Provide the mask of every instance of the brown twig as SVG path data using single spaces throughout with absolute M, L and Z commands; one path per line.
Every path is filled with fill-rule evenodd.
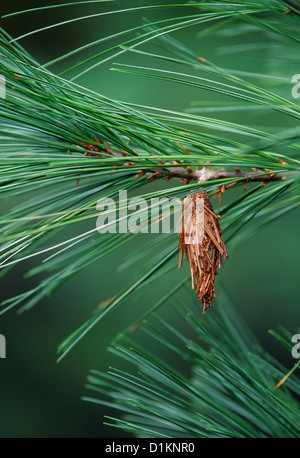
M 243 179 L 242 182 L 262 182 L 266 183 L 274 181 L 282 181 L 286 180 L 286 177 L 280 173 L 276 173 L 269 171 L 267 173 L 259 170 L 256 170 L 252 172 L 244 172 L 236 168 L 234 173 L 223 170 L 216 170 L 204 167 L 200 170 L 194 170 L 189 167 L 188 168 L 176 167 L 165 169 L 144 169 L 142 173 L 152 173 L 148 180 L 151 181 L 151 179 L 161 177 L 165 179 L 177 178 L 182 180 L 187 183 L 191 181 L 197 181 L 198 183 L 215 180 L 219 180 L 228 178 Z
M 267 183 L 273 181 L 283 181 L 287 178 L 284 175 L 267 170 L 267 172 L 263 172 L 257 169 L 253 169 L 253 172 L 244 172 L 237 168 L 236 167 L 234 172 L 229 172 L 225 170 L 216 170 L 206 167 L 199 170 L 195 170 L 188 166 L 185 168 L 179 166 L 171 167 L 159 160 L 159 165 L 165 165 L 165 168 L 141 169 L 136 178 L 139 178 L 146 174 L 151 174 L 146 181 L 151 181 L 157 178 L 162 178 L 168 180 L 172 178 L 180 179 L 185 184 L 187 184 L 191 181 L 196 181 L 199 183 L 215 180 L 219 180 L 229 178 L 240 179 L 244 182 L 260 182 Z M 97 137 L 93 136 L 93 142 L 96 144 L 85 143 L 84 147 L 87 151 L 83 154 L 86 156 L 107 157 L 107 155 L 121 157 L 127 156 L 127 151 L 119 152 L 115 151 L 110 148 L 108 143 L 106 140 L 102 145 Z M 135 162 L 126 162 L 124 166 L 135 166 Z

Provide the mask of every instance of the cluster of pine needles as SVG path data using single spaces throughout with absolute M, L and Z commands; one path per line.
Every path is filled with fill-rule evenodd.
M 267 38 L 259 47 L 273 46 L 277 56 L 284 56 L 284 70 L 295 73 L 294 58 L 299 50 L 300 35 L 298 2 L 254 0 L 250 2 L 229 1 L 142 5 L 118 10 L 110 3 L 107 11 L 53 24 L 13 38 L 1 29 L 0 42 L 0 73 L 5 79 L 6 98 L 0 100 L 0 197 L 15 199 L 19 204 L 1 216 L 0 255 L 1 277 L 19 263 L 40 259 L 25 276 L 43 278 L 27 291 L 3 301 L 1 313 L 17 307 L 20 312 L 31 308 L 89 266 L 135 238 L 139 234 L 97 234 L 96 221 L 98 214 L 96 206 L 99 199 L 116 198 L 122 189 L 150 201 L 154 197 L 171 196 L 182 199 L 193 191 L 214 192 L 221 187 L 240 186 L 241 193 L 219 209 L 227 252 L 231 252 L 264 225 L 299 207 L 299 129 L 300 107 L 296 100 L 282 94 L 281 87 L 291 84 L 286 74 L 266 75 L 223 68 L 179 42 L 172 34 L 191 27 L 198 27 L 206 41 L 215 34 L 240 37 L 258 32 Z M 192 376 L 186 377 L 158 357 L 135 345 L 127 336 L 124 344 L 112 346 L 114 352 L 135 364 L 141 372 L 137 377 L 117 370 L 105 375 L 94 371 L 90 377 L 91 387 L 102 395 L 109 390 L 114 400 L 105 404 L 126 412 L 126 418 L 116 420 L 116 426 L 142 436 L 183 437 L 293 437 L 299 435 L 299 407 L 286 388 L 272 391 L 285 371 L 248 338 L 247 333 L 228 318 L 229 301 L 225 299 L 227 309 L 218 299 L 215 312 L 203 321 L 187 308 L 185 300 L 174 306 L 198 337 L 190 342 L 179 329 L 171 328 L 157 313 L 158 308 L 168 302 L 173 294 L 169 293 L 147 312 L 152 318 L 141 326 L 150 336 L 189 364 Z M 228 102 L 207 106 L 199 103 L 182 112 L 132 104 L 110 99 L 78 84 L 78 80 L 110 60 L 114 71 L 156 79 L 175 87 L 188 87 L 228 97 Z M 129 14 L 136 11 L 145 13 L 157 11 L 157 18 L 92 42 L 41 65 L 18 43 L 22 38 L 73 22 L 114 14 Z M 133 282 L 119 291 L 102 307 L 98 307 L 58 348 L 60 360 L 110 312 L 158 282 L 178 265 L 178 236 L 158 233 L 154 250 L 153 243 L 145 244 L 143 250 L 144 270 L 140 270 L 140 254 L 132 252 L 131 265 L 136 264 L 137 273 Z M 152 190 L 147 189 L 148 180 L 157 169 L 156 182 L 173 167 L 197 170 L 208 164 L 212 169 L 254 171 L 285 175 L 285 181 L 253 184 L 243 191 L 244 179 L 227 178 L 184 184 L 170 179 L 170 186 Z M 290 127 L 262 128 L 225 121 L 217 113 L 248 109 L 276 113 L 278 120 L 291 121 Z M 149 66 L 117 63 L 119 55 L 149 58 Z M 68 66 L 68 59 L 109 42 L 114 43 Z M 51 8 L 83 6 L 98 2 L 83 1 L 51 6 Z M 65 67 L 58 76 L 50 70 L 52 65 L 66 63 Z M 295 379 L 287 380 L 290 389 L 299 394 Z M 159 17 L 160 10 L 170 9 L 169 19 Z M 157 52 L 146 47 L 154 43 L 158 44 Z M 48 7 L 34 9 L 42 15 Z M 247 45 L 241 45 L 241 50 L 247 53 Z M 30 14 L 31 10 L 14 14 Z M 93 402 L 106 403 L 102 398 Z

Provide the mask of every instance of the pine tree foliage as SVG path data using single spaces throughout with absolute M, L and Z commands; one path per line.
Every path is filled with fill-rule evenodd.
M 300 415 L 299 404 L 292 398 L 291 393 L 299 395 L 299 382 L 297 378 L 289 379 L 283 390 L 274 390 L 275 383 L 285 372 L 281 365 L 263 350 L 246 325 L 224 288 L 216 309 L 204 320 L 199 314 L 197 304 L 187 307 L 177 293 L 169 300 L 170 305 L 189 326 L 184 330 L 171 326 L 169 322 L 154 312 L 146 317 L 138 329 L 140 334 L 139 338 L 134 337 L 134 332 L 127 331 L 117 338 L 110 350 L 122 360 L 130 363 L 131 372 L 112 367 L 106 374 L 95 370 L 89 374 L 87 388 L 94 394 L 83 399 L 118 411 L 120 418 L 110 415 L 105 420 L 106 424 L 133 433 L 139 437 L 186 438 L 216 438 L 229 437 L 242 438 L 299 437 L 299 423 Z M 145 333 L 150 339 L 146 346 L 141 337 Z M 186 364 L 191 372 L 188 376 L 183 373 L 187 371 Z M 177 365 L 181 370 L 174 367 L 174 359 Z M 195 335 L 196 339 L 191 339 L 191 335 Z M 152 352 L 153 345 L 156 351 Z
M 37 264 L 26 276 L 43 278 L 34 287 L 2 302 L 2 313 L 15 307 L 20 311 L 28 310 L 87 267 L 138 236 L 132 233 L 102 234 L 98 237 L 96 222 L 99 213 L 96 206 L 99 199 L 117 198 L 122 189 L 150 201 L 152 197 L 170 196 L 182 199 L 194 190 L 216 191 L 221 186 L 234 185 L 242 191 L 220 210 L 227 252 L 232 250 L 264 225 L 299 206 L 299 103 L 290 95 L 291 81 L 285 74 L 297 74 L 295 62 L 300 40 L 300 4 L 296 2 L 254 0 L 245 2 L 234 1 L 139 4 L 133 7 L 117 9 L 112 1 L 103 13 L 101 2 L 77 1 L 82 6 L 99 3 L 99 13 L 81 16 L 31 31 L 19 37 L 11 37 L 2 29 L 0 39 L 0 73 L 6 81 L 6 97 L 0 100 L 0 176 L 1 198 L 27 198 L 1 217 L 1 237 L 0 260 L 2 276 L 18 264 L 34 258 Z M 211 353 L 190 342 L 189 357 L 182 347 L 176 350 L 182 358 L 187 357 L 193 368 L 193 377 L 185 381 L 171 370 L 167 376 L 153 355 L 149 364 L 145 355 L 135 353 L 134 362 L 153 370 L 151 377 L 158 377 L 156 395 L 166 400 L 160 423 L 167 437 L 182 433 L 203 436 L 292 436 L 296 434 L 295 418 L 300 413 L 288 394 L 274 394 L 270 387 L 279 373 L 271 361 L 247 347 L 243 348 L 245 367 L 241 363 L 237 349 L 244 345 L 238 336 L 235 349 L 227 342 L 223 355 L 220 341 L 213 339 L 194 315 L 189 315 L 188 321 L 194 330 L 204 332 L 206 344 L 219 351 Z M 214 103 L 198 102 L 183 112 L 132 104 L 110 99 L 79 84 L 81 76 L 110 61 L 114 71 L 160 80 L 175 88 L 188 87 L 226 96 L 226 101 Z M 86 44 L 43 65 L 39 64 L 19 43 L 22 38 L 49 29 L 110 14 L 130 14 L 136 12 L 156 12 L 158 18 Z M 108 313 L 163 278 L 165 274 L 177 268 L 178 238 L 173 234 L 157 234 L 156 253 L 151 244 L 144 248 L 145 270 L 139 270 L 140 253 L 133 251 L 130 263 L 137 266 L 136 279 L 112 298 L 105 307 L 97 308 L 83 324 L 58 347 L 61 359 Z M 207 40 L 213 35 L 242 37 L 246 34 L 259 34 L 260 41 L 254 45 L 262 51 L 268 46 L 277 57 L 274 69 L 265 74 L 223 68 L 205 56 L 200 56 L 174 37 L 174 32 L 198 26 L 200 35 Z M 215 170 L 238 170 L 283 175 L 285 179 L 267 183 L 254 183 L 243 193 L 244 178 L 222 178 L 199 183 L 183 183 L 172 179 L 167 186 L 151 191 L 147 187 L 148 179 L 155 178 L 157 183 L 175 167 L 196 170 L 208 165 Z M 278 125 L 268 128 L 223 121 L 222 113 L 236 110 L 251 110 L 278 115 Z M 138 432 L 141 412 L 146 409 L 146 422 L 141 425 L 141 434 L 158 432 L 150 425 L 153 419 L 157 420 L 158 409 L 149 414 L 150 405 L 141 403 L 139 410 L 131 406 L 136 423 L 118 421 L 118 426 Z M 121 384 L 114 404 L 129 408 L 122 396 L 123 375 L 118 373 L 109 382 Z M 250 45 L 229 45 L 225 53 L 247 53 Z M 172 380 L 176 401 L 172 401 L 161 380 Z M 133 54 L 149 61 L 149 66 L 129 63 Z M 254 392 L 266 401 L 268 408 L 261 406 L 259 398 L 247 409 L 247 401 L 254 398 Z M 62 4 L 35 8 L 39 14 L 45 14 L 48 8 L 60 8 Z M 51 67 L 58 63 L 65 66 L 59 75 L 52 72 Z M 132 359 L 126 347 L 118 348 L 117 353 Z M 144 382 L 130 377 L 130 389 Z M 75 65 L 67 62 L 76 54 L 81 57 Z M 125 54 L 129 64 L 118 63 L 118 57 Z M 143 397 L 149 389 L 149 379 L 142 387 Z M 152 313 L 165 303 L 162 299 L 151 309 Z M 171 411 L 175 413 L 173 422 L 165 422 Z M 175 426 L 180 413 L 187 420 Z M 262 416 L 267 413 L 271 422 L 265 425 Z M 10 14 L 29 15 L 32 9 Z M 186 347 L 186 338 L 173 331 Z M 168 10 L 168 18 L 161 18 L 158 13 Z M 216 318 L 209 318 L 219 328 L 222 323 Z M 207 399 L 195 393 L 200 386 Z M 275 418 L 275 409 L 282 409 L 283 414 Z M 157 331 L 151 327 L 150 334 L 157 339 Z M 82 229 L 84 222 L 90 224 L 88 231 Z M 222 414 L 228 419 L 226 426 L 222 421 Z M 226 401 L 222 408 L 219 400 L 224 397 Z M 71 9 L 74 2 L 63 4 Z M 95 50 L 105 42 L 105 49 Z M 85 51 L 93 52 L 87 58 Z

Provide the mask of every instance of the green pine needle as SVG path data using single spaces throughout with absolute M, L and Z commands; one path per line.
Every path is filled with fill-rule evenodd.
M 42 280 L 28 291 L 3 301 L 1 313 L 18 306 L 19 311 L 27 310 L 52 293 L 81 271 L 131 240 L 137 234 L 97 234 L 96 222 L 99 213 L 96 207 L 99 198 L 117 198 L 121 189 L 150 201 L 152 197 L 170 196 L 182 199 L 196 189 L 214 191 L 218 186 L 236 183 L 241 187 L 245 182 L 232 178 L 184 185 L 171 180 L 170 184 L 154 191 L 147 190 L 147 175 L 136 179 L 141 170 L 167 170 L 176 163 L 183 168 L 200 168 L 208 163 L 211 168 L 232 170 L 236 168 L 246 171 L 256 169 L 286 174 L 286 181 L 270 183 L 267 187 L 252 185 L 220 210 L 225 241 L 231 251 L 264 225 L 299 206 L 299 129 L 297 124 L 300 114 L 299 106 L 294 99 L 283 96 L 278 85 L 286 82 L 282 75 L 262 75 L 223 68 L 205 57 L 200 57 L 172 36 L 172 32 L 196 25 L 207 38 L 213 33 L 224 35 L 262 32 L 273 36 L 280 53 L 292 64 L 299 40 L 299 18 L 297 14 L 283 14 L 286 2 L 257 0 L 250 2 L 226 1 L 144 5 L 118 10 L 110 2 L 108 11 L 82 16 L 35 30 L 19 37 L 12 38 L 2 29 L 0 39 L 0 74 L 6 78 L 6 99 L 0 99 L 0 197 L 18 199 L 28 195 L 27 200 L 1 215 L 0 254 L 1 277 L 16 265 L 31 259 L 39 260 L 26 276 L 42 275 Z M 235 110 L 239 106 L 276 113 L 282 122 L 291 121 L 290 128 L 278 126 L 267 128 L 224 121 L 215 111 L 211 117 L 204 116 L 196 99 L 193 107 L 181 112 L 132 104 L 110 99 L 75 83 L 80 77 L 108 60 L 115 62 L 114 69 L 167 82 L 180 88 L 187 85 L 195 90 L 195 98 L 199 89 L 228 96 L 219 109 Z M 167 19 L 156 18 L 78 48 L 42 67 L 17 42 L 26 36 L 68 23 L 106 15 L 152 10 L 158 14 L 162 9 L 170 13 Z M 150 254 L 154 262 L 123 291 L 116 291 L 116 297 L 104 311 L 97 308 L 86 322 L 59 346 L 60 358 L 68 353 L 105 314 L 161 279 L 159 274 L 176 268 L 177 235 L 158 234 L 156 241 L 163 251 Z M 150 60 L 148 65 L 119 64 L 116 59 L 125 52 L 129 58 L 134 53 Z M 83 52 L 109 40 L 120 40 L 86 59 Z M 50 65 L 59 61 L 67 64 L 62 74 L 70 76 L 70 80 L 49 71 Z M 75 66 L 68 67 L 68 57 L 80 52 L 83 56 Z M 100 145 L 102 149 L 100 157 L 85 155 Z M 151 52 L 147 46 L 155 42 L 161 52 Z M 139 255 L 134 254 L 130 263 L 138 266 Z M 63 6 L 71 9 L 75 2 L 53 6 L 48 8 Z M 43 15 L 48 7 L 43 6 L 34 10 Z M 31 14 L 33 9 L 11 14 Z M 228 52 L 239 52 L 235 47 L 229 46 Z M 197 114 L 190 112 L 198 106 Z M 84 6 L 91 2 L 77 2 Z
M 177 291 L 170 303 L 174 314 L 177 314 L 177 327 L 173 327 L 153 310 L 133 334 L 124 333 L 109 350 L 130 365 L 130 370 L 121 370 L 112 368 L 106 373 L 93 370 L 89 375 L 87 388 L 93 391 L 94 396 L 85 396 L 84 400 L 104 406 L 106 411 L 116 410 L 121 417 L 105 417 L 112 420 L 108 425 L 118 427 L 139 437 L 196 438 L 234 437 L 245 438 L 276 438 L 299 437 L 300 406 L 292 396 L 293 391 L 299 392 L 299 382 L 296 378 L 290 379 L 279 389 L 274 392 L 274 386 L 286 371 L 283 367 L 269 355 L 265 353 L 253 336 L 226 292 L 219 289 L 219 297 L 213 313 L 206 314 L 204 319 L 200 315 L 196 303 L 191 310 L 185 305 Z M 139 343 L 145 332 L 150 339 L 146 345 Z M 187 323 L 186 329 L 182 332 L 182 319 Z M 169 361 L 177 360 L 179 356 L 176 369 Z M 154 345 L 157 349 L 155 353 L 149 350 Z M 191 375 L 186 375 L 186 364 Z

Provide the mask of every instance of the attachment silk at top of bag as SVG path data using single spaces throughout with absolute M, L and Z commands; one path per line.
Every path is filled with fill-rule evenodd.
M 179 269 L 182 264 L 183 252 L 185 253 L 190 267 L 192 282 L 192 287 L 194 290 L 194 278 L 196 285 L 196 292 L 203 306 L 203 314 L 216 297 L 215 292 L 214 280 L 221 263 L 228 257 L 221 233 L 219 222 L 220 217 L 215 214 L 205 190 L 197 193 L 187 196 L 183 204 L 185 210 L 179 242 Z M 199 219 L 199 201 L 202 206 L 202 218 Z M 191 241 L 191 234 L 193 243 L 186 243 Z

